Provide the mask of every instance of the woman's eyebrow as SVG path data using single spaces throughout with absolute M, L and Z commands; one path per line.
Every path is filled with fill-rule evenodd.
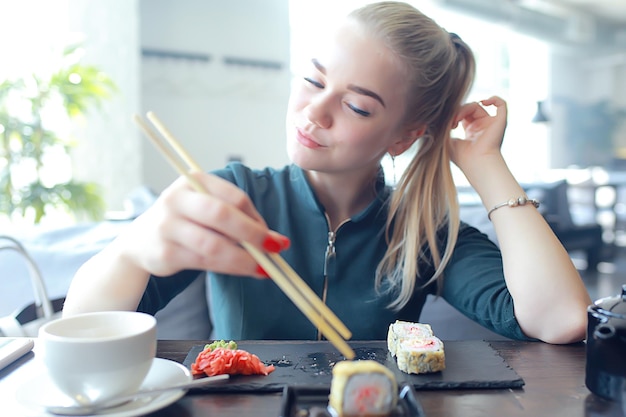
M 365 88 L 357 86 L 353 84 L 349 84 L 351 85 L 348 85 L 348 89 L 362 95 L 365 95 L 373 98 L 380 102 L 383 107 L 386 107 L 384 102 L 380 96 L 374 92 Z
M 362 95 L 365 95 L 371 97 L 380 102 L 383 107 L 386 107 L 384 102 L 380 96 L 374 92 L 370 90 L 353 84 L 349 84 L 348 89 Z M 311 61 L 315 68 L 323 74 L 326 75 L 326 68 L 316 59 L 312 59 Z
M 315 58 L 311 60 L 312 63 L 316 68 L 318 70 L 323 74 L 326 74 L 326 70 L 324 66 L 316 59 Z

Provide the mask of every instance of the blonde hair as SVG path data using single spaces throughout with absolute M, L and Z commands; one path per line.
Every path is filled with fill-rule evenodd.
M 417 152 L 402 175 L 391 198 L 386 230 L 388 248 L 376 271 L 376 284 L 378 289 L 388 283 L 385 290 L 393 292 L 395 297 L 388 307 L 398 310 L 405 306 L 412 296 L 418 280 L 425 286 L 437 281 L 441 284 L 444 269 L 452 255 L 459 229 L 459 207 L 450 165 L 450 131 L 454 115 L 461 105 L 472 83 L 475 69 L 475 60 L 469 47 L 457 36 L 446 31 L 411 5 L 400 2 L 381 2 L 363 6 L 349 15 L 365 27 L 372 35 L 382 40 L 402 61 L 408 71 L 409 85 L 405 118 L 407 126 L 427 126 L 424 135 L 419 139 Z M 423 262 L 431 263 L 435 273 L 430 277 L 421 277 L 420 266 Z M 438 232 L 447 228 L 447 238 L 444 253 L 439 252 Z

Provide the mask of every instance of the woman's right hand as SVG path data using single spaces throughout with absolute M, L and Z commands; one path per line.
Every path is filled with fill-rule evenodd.
M 180 178 L 164 191 L 150 208 L 135 220 L 110 244 L 82 265 L 76 273 L 68 290 L 63 311 L 64 315 L 107 310 L 135 310 L 144 294 L 150 275 L 168 276 L 184 269 L 209 270 L 224 273 L 262 278 L 267 276 L 250 255 L 239 246 L 238 242 L 245 241 L 264 250 L 277 252 L 288 247 L 289 239 L 275 232 L 270 231 L 246 194 L 231 183 L 213 175 L 199 173 L 193 174 L 207 190 L 208 195 L 194 190 L 186 178 Z
M 277 252 L 289 247 L 289 239 L 269 229 L 247 195 L 232 183 L 211 174 L 194 173 L 195 178 L 204 186 L 208 194 L 197 192 L 184 177 L 178 179 L 164 191 L 150 208 L 136 219 L 116 240 L 116 245 L 126 259 L 137 267 L 157 276 L 167 276 L 184 269 L 210 270 L 216 272 L 257 277 L 267 276 L 250 255 L 237 242 L 245 241 L 263 250 Z

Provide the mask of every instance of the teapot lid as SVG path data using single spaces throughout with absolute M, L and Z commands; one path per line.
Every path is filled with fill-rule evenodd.
M 596 306 L 600 307 L 600 312 L 609 316 L 617 317 L 626 319 L 626 284 L 624 284 L 620 295 L 609 297 L 602 298 L 596 301 Z

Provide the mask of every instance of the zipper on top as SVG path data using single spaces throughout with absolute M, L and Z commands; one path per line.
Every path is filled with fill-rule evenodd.
M 335 245 L 337 233 L 340 228 L 351 219 L 347 219 L 340 223 L 334 231 L 330 228 L 330 221 L 327 214 L 325 213 L 326 218 L 328 227 L 328 240 L 324 259 L 323 278 L 322 301 L 325 305 L 327 301 L 328 286 L 329 276 L 329 265 L 331 260 L 336 258 L 336 250 Z M 316 340 L 322 340 L 321 332 L 317 328 L 317 333 Z

